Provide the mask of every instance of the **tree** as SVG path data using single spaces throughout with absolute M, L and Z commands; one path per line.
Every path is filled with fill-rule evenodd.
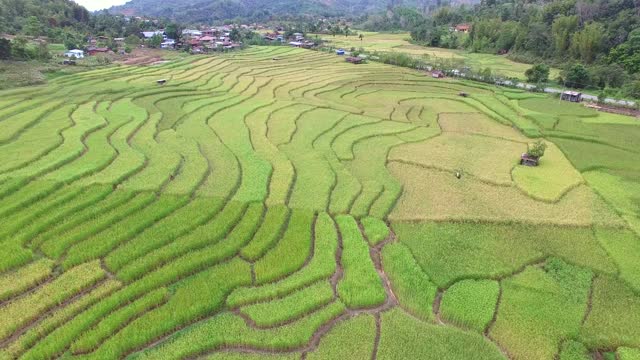
M 3 38 L 0 38 L 0 60 L 9 60 L 11 57 L 11 41 L 8 40 Z
M 603 25 L 599 23 L 590 23 L 584 27 L 584 29 L 574 34 L 572 44 L 572 51 L 575 56 L 580 58 L 584 63 L 592 63 L 595 59 L 597 54 L 601 49 L 605 32 Z
M 130 46 L 135 47 L 139 45 L 140 43 L 140 39 L 138 36 L 134 35 L 129 35 L 129 36 L 125 38 L 125 44 Z
M 634 30 L 629 33 L 627 41 L 611 50 L 608 59 L 609 63 L 616 63 L 621 65 L 630 73 L 640 73 L 640 28 Z
M 19 36 L 14 38 L 11 45 L 11 52 L 12 50 L 11 58 L 16 59 L 25 60 L 30 58 L 29 53 L 27 46 L 29 41 L 23 37 Z
M 35 50 L 35 55 L 37 59 L 43 60 L 47 60 L 51 59 L 51 54 L 47 43 L 43 41 L 42 41 L 38 43 L 38 45 Z
M 623 87 L 623 92 L 625 95 L 636 99 L 640 99 L 640 80 L 637 80 L 627 84 Z
M 237 27 L 234 27 L 231 32 L 230 31 L 229 38 L 233 41 L 240 41 L 242 36 L 240 32 Z
M 71 50 L 76 49 L 82 47 L 84 40 L 80 35 L 70 32 L 66 32 L 63 36 L 64 40 L 63 41 L 64 44 L 66 49 Z
M 159 48 L 161 45 L 163 41 L 163 36 L 159 34 L 154 34 L 148 41 L 148 45 L 153 48 Z
M 180 25 L 173 23 L 168 24 L 165 29 L 165 35 L 166 33 L 167 37 L 175 40 L 179 40 L 182 34 L 182 29 L 178 26 Z
M 538 140 L 538 141 L 528 147 L 528 155 L 532 157 L 539 158 L 543 157 L 546 149 L 547 147 L 546 143 L 541 140 Z
M 34 36 L 38 36 L 41 35 L 42 31 L 42 26 L 40 22 L 36 16 L 30 16 L 27 20 L 25 25 L 24 27 L 24 31 L 26 35 Z
M 545 64 L 536 64 L 531 68 L 525 71 L 525 75 L 528 81 L 532 83 L 542 83 L 547 82 L 549 78 L 550 68 Z
M 555 54 L 560 57 L 564 56 L 569 47 L 571 43 L 571 37 L 573 33 L 577 30 L 578 26 L 578 20 L 577 16 L 561 16 L 556 18 L 553 22 L 551 30 L 553 41 Z
M 564 77 L 565 79 L 565 85 L 569 87 L 576 88 L 583 88 L 588 85 L 590 80 L 588 71 L 584 65 L 578 63 L 571 67 L 566 73 Z

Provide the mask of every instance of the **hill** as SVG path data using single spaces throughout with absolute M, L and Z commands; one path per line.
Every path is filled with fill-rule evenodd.
M 404 6 L 424 9 L 436 6 L 441 1 L 433 0 L 312 0 L 306 1 L 276 0 L 188 0 L 177 2 L 162 2 L 155 0 L 133 0 L 121 6 L 112 7 L 109 11 L 129 15 L 142 15 L 158 17 L 164 17 L 184 23 L 206 23 L 239 18 L 258 21 L 267 20 L 271 17 L 280 17 L 289 15 L 299 17 L 307 15 L 316 16 L 359 16 L 369 13 L 383 11 L 389 7 Z M 450 2 L 456 4 L 478 2 L 474 0 L 457 0 Z
M 15 33 L 23 32 L 29 35 L 39 35 L 46 34 L 53 29 L 58 28 L 84 26 L 90 21 L 90 14 L 88 10 L 74 2 L 69 0 L 0 0 L 0 32 Z

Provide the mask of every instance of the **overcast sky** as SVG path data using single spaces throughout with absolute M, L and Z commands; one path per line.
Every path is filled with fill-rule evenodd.
M 81 5 L 85 6 L 88 10 L 92 11 L 104 9 L 116 5 L 120 5 L 125 3 L 129 0 L 73 0 Z

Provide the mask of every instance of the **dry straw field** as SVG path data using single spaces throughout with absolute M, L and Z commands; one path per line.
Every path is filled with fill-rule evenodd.
M 635 119 L 606 114 L 532 94 L 456 80 L 437 80 L 415 71 L 378 64 L 350 65 L 334 55 L 281 47 L 258 47 L 213 57 L 194 56 L 156 66 L 119 66 L 56 78 L 47 85 L 0 92 L 0 359 L 122 359 L 590 359 L 593 353 L 627 360 L 640 358 L 640 124 Z M 543 136 L 549 147 L 538 169 L 516 165 L 528 143 Z

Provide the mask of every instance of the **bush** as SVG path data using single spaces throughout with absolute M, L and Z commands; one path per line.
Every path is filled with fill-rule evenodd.
M 533 157 L 540 158 L 543 156 L 547 147 L 546 143 L 545 143 L 541 140 L 540 140 L 529 146 L 528 154 Z
M 544 64 L 535 64 L 531 69 L 526 70 L 525 75 L 528 81 L 532 83 L 543 83 L 548 81 L 550 69 L 548 65 Z
M 587 87 L 590 83 L 590 79 L 588 71 L 584 65 L 580 64 L 574 64 L 566 73 L 564 77 L 565 85 L 572 88 L 583 88 Z

